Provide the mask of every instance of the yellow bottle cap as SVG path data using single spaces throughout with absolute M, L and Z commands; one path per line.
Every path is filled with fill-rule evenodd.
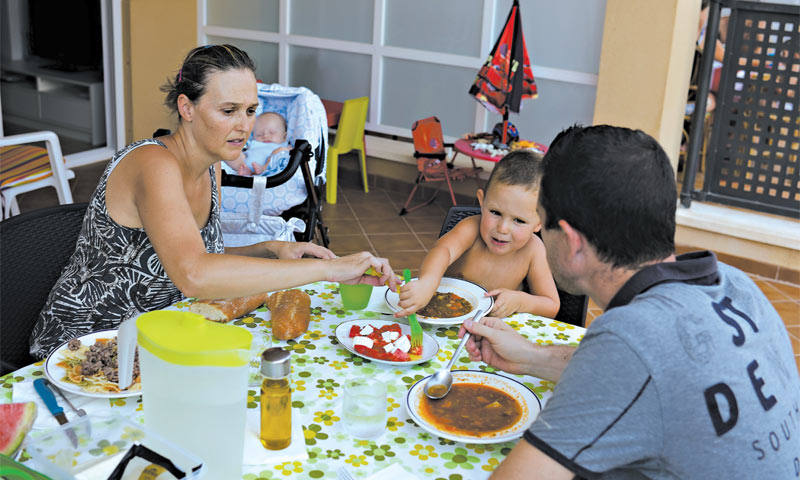
M 166 310 L 159 310 L 140 315 L 136 321 L 138 332 L 138 344 L 160 359 L 174 364 L 196 366 L 243 366 L 250 362 L 250 347 L 252 340 L 252 334 L 246 330 L 235 326 L 214 323 L 195 313 Z

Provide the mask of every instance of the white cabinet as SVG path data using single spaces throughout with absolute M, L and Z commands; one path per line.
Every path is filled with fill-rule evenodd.
M 38 130 L 52 130 L 61 135 L 91 143 L 94 146 L 104 145 L 106 141 L 106 129 L 102 72 L 97 71 L 83 72 L 65 72 L 41 67 L 42 62 L 25 60 L 2 62 L 3 80 L 0 84 L 0 94 L 4 120 Z

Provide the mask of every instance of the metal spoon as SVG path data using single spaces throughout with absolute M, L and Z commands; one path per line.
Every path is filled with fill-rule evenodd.
M 436 400 L 442 398 L 448 394 L 451 388 L 453 380 L 451 372 L 451 368 L 461 352 L 470 336 L 470 332 L 465 332 L 464 336 L 456 349 L 447 365 L 438 371 L 428 379 L 423 388 L 423 392 L 428 398 Z M 479 323 L 483 316 L 484 311 L 479 309 L 475 314 L 473 318 L 473 323 Z

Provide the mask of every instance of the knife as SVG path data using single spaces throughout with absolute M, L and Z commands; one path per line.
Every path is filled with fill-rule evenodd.
M 53 393 L 45 383 L 43 379 L 39 378 L 33 382 L 36 391 L 39 395 L 52 415 L 54 416 L 60 425 L 64 425 L 68 423 L 68 419 L 67 419 L 63 409 L 58 403 Z M 75 448 L 77 448 L 78 444 L 77 435 L 71 427 L 69 427 L 64 430 L 66 434 Z

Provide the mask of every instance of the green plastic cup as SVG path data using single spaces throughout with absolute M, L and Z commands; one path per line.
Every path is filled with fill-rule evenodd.
M 373 289 L 373 285 L 363 284 L 358 284 L 352 285 L 339 283 L 339 290 L 343 305 L 346 309 L 355 310 L 362 310 L 368 305 Z

